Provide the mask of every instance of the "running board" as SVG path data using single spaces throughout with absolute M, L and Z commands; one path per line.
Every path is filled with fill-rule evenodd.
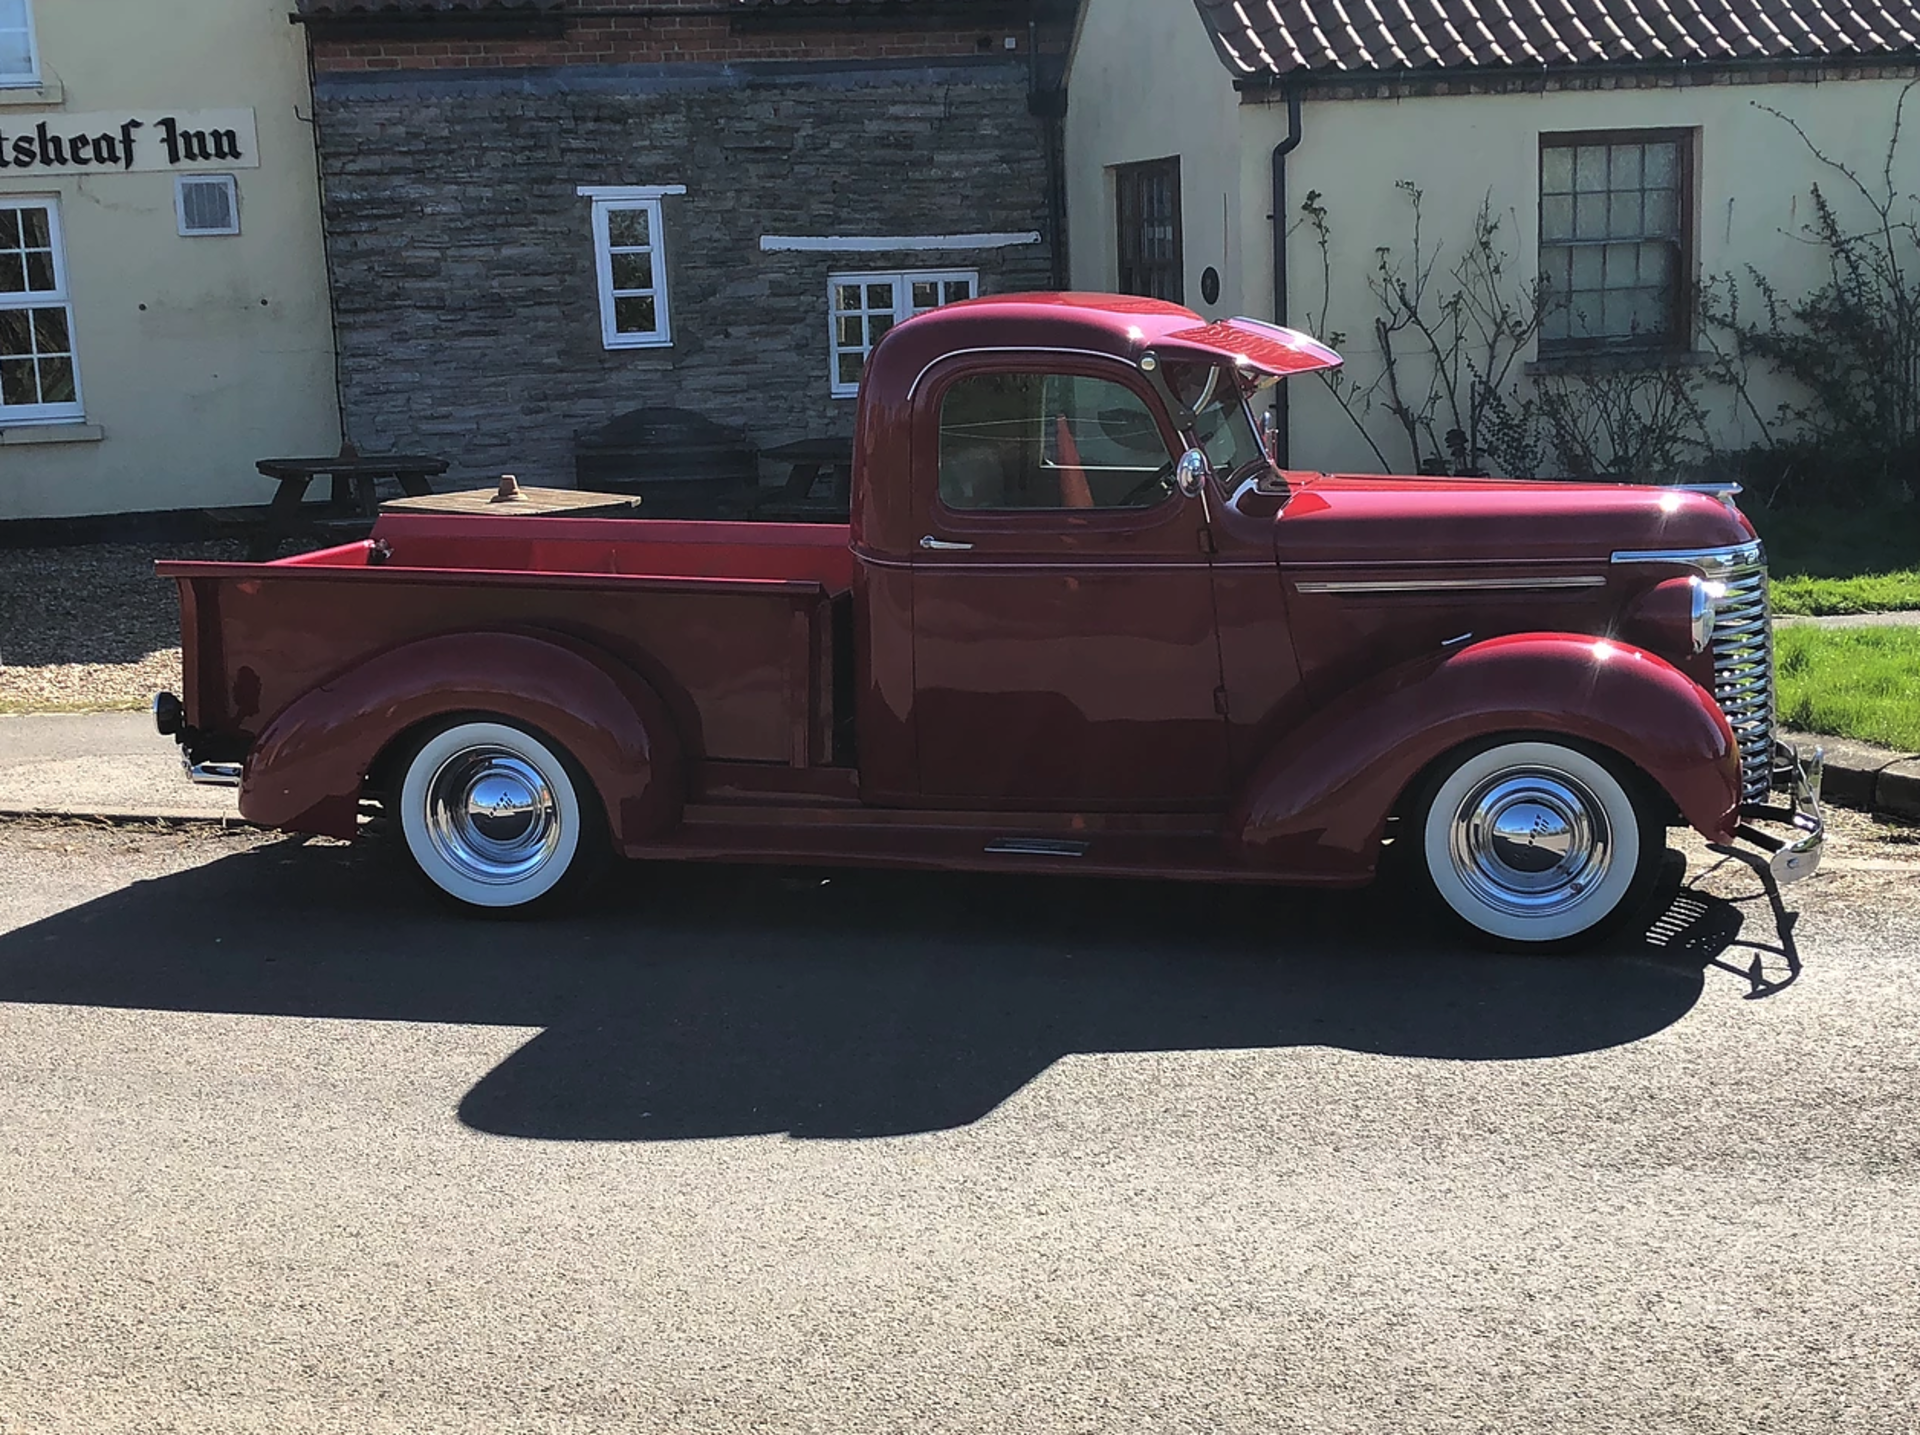
M 1090 842 L 1058 839 L 1009 837 L 994 840 L 983 849 L 989 855 L 1017 855 L 1051 857 L 1083 857 L 1088 849 Z

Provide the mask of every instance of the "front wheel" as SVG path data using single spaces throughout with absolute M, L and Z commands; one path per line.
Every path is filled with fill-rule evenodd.
M 1559 950 L 1597 940 L 1647 905 L 1664 857 L 1664 830 L 1631 773 L 1583 750 L 1548 740 L 1509 740 L 1469 748 L 1429 783 L 1412 829 L 1420 847 L 1420 871 L 1433 895 L 1479 939 L 1522 950 Z
M 399 787 L 399 826 L 406 850 L 421 875 L 440 892 L 466 908 L 495 913 L 549 906 L 578 889 L 599 870 L 607 838 L 592 787 L 555 746 L 523 728 L 496 719 L 455 722 L 424 738 L 408 758 Z

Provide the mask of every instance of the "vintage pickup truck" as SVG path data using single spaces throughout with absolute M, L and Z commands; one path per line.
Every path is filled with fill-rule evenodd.
M 1389 848 L 1438 907 L 1494 943 L 1544 949 L 1594 937 L 1645 906 L 1673 824 L 1759 844 L 1782 880 L 1812 871 L 1822 844 L 1817 765 L 1776 743 L 1766 571 L 1761 545 L 1728 493 L 1596 484 L 1330 475 L 1276 469 L 1252 413 L 1263 385 L 1341 362 L 1306 335 L 1251 320 L 1209 322 L 1170 302 L 1115 296 L 1041 293 L 955 303 L 896 326 L 872 352 L 858 405 L 851 523 L 802 525 L 386 514 L 367 540 L 265 564 L 162 562 L 183 602 L 184 695 L 156 698 L 157 725 L 178 739 L 195 779 L 239 783 L 241 813 L 266 826 L 350 838 L 376 802 L 419 872 L 457 903 L 492 912 L 549 904 L 603 870 L 609 857 L 858 864 L 1346 886 L 1370 882 Z

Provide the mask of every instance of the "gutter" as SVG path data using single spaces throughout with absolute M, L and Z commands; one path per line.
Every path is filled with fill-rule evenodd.
M 1286 250 L 1289 224 L 1286 166 L 1287 156 L 1301 143 L 1302 135 L 1301 86 L 1290 77 L 1284 84 L 1288 125 L 1287 134 L 1274 148 L 1271 158 L 1272 192 L 1273 310 L 1275 324 L 1288 325 L 1289 281 Z M 1275 430 L 1273 444 L 1275 464 L 1284 469 L 1290 464 L 1290 410 L 1288 385 L 1284 381 L 1274 388 Z

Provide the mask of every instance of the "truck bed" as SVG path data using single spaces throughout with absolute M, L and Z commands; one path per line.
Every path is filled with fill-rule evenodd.
M 622 660 L 652 683 L 673 713 L 689 757 L 807 767 L 833 760 L 836 612 L 849 606 L 852 565 L 846 526 L 392 514 L 381 517 L 370 539 L 267 563 L 161 562 L 156 570 L 181 586 L 186 721 L 244 748 L 287 703 L 379 652 L 437 633 L 508 628 L 554 630 L 594 644 Z

